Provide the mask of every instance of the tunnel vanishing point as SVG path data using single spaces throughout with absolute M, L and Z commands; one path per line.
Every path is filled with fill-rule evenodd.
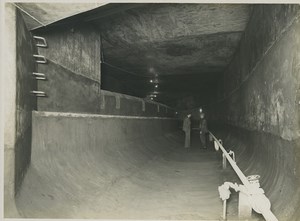
M 300 6 L 296 4 L 263 4 L 139 3 L 35 3 L 5 2 L 1 12 L 4 18 L 2 33 L 1 111 L 4 135 L 4 218 L 56 218 L 196 220 L 235 220 L 300 221 Z M 199 110 L 200 106 L 205 114 L 211 134 L 207 138 L 207 149 L 202 148 L 199 137 Z M 182 120 L 188 114 L 192 114 L 191 148 L 185 149 Z M 229 182 L 231 194 L 225 201 L 221 199 L 224 188 Z M 261 208 L 268 207 L 266 201 L 256 200 L 264 195 L 271 207 L 261 214 L 253 204 Z M 261 188 L 251 189 L 254 181 L 249 176 L 255 177 Z M 234 166 L 239 168 L 245 179 L 241 179 Z M 225 158 L 229 151 L 231 158 Z

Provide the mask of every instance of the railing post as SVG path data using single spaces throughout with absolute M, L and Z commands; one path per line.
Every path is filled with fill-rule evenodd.
M 238 215 L 239 219 L 247 219 L 251 218 L 252 212 L 252 208 L 250 203 L 249 202 L 248 196 L 244 193 L 240 191 L 239 193 L 238 206 Z
M 227 160 L 225 155 L 223 152 L 222 157 L 222 165 L 223 169 L 226 169 L 227 165 Z
M 227 199 L 223 200 L 223 215 L 222 216 L 223 220 L 227 220 L 227 200 L 225 200 Z

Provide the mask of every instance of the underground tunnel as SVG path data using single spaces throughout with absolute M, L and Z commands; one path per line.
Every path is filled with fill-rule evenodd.
M 2 77 L 3 86 L 4 160 L 4 218 L 150 219 L 159 220 L 239 220 L 298 221 L 300 204 L 300 110 L 300 9 L 298 4 L 265 4 L 139 3 L 44 3 L 6 2 L 3 8 L 4 21 L 2 53 L 7 52 L 2 58 L 4 70 Z M 191 140 L 190 146 L 184 144 L 189 132 Z M 205 117 L 208 130 L 201 129 Z M 188 133 L 184 133 L 183 128 L 187 128 Z M 201 137 L 205 139 L 206 145 L 202 142 Z

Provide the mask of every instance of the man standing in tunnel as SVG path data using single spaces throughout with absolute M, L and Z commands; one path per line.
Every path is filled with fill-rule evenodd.
M 199 126 L 200 134 L 200 140 L 203 148 L 207 148 L 206 143 L 206 134 L 208 133 L 207 122 L 205 118 L 205 114 L 202 112 L 202 108 L 199 109 L 200 115 L 200 122 Z
M 191 128 L 191 114 L 188 114 L 185 118 L 183 122 L 183 130 L 185 133 L 185 146 L 183 147 L 188 148 L 190 147 Z

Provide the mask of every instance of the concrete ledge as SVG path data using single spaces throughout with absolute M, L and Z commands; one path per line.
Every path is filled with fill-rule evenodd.
M 168 117 L 154 117 L 136 116 L 131 116 L 113 115 L 94 114 L 75 113 L 63 112 L 51 112 L 37 111 L 33 111 L 33 114 L 40 117 L 63 117 L 82 118 L 87 118 L 85 117 L 94 118 L 110 118 L 129 119 L 134 119 L 151 120 L 155 119 L 160 120 L 179 120 L 179 119 Z
M 132 100 L 137 100 L 143 102 L 151 103 L 153 104 L 157 104 L 161 106 L 166 107 L 166 108 L 174 110 L 174 108 L 172 108 L 166 105 L 162 104 L 161 103 L 149 100 L 150 101 L 145 101 L 145 99 L 141 98 L 128 95 L 118 93 L 104 90 L 101 90 L 101 94 L 108 96 L 117 96 L 121 98 L 124 98 Z
M 117 115 L 139 116 L 168 117 L 173 117 L 177 114 L 175 114 L 175 109 L 174 109 L 164 104 L 149 100 L 142 98 L 136 97 L 115 92 L 105 91 L 107 90 L 101 90 L 100 103 L 100 114 Z

